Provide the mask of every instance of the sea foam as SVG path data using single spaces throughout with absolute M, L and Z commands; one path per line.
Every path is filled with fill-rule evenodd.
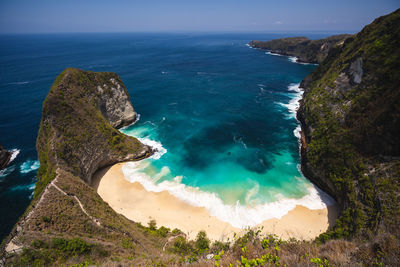
M 303 91 L 299 88 L 300 84 L 291 84 L 288 86 L 288 90 L 292 92 L 290 101 L 288 103 L 276 102 L 275 103 L 281 106 L 286 108 L 289 112 L 286 116 L 286 119 L 294 119 L 296 118 L 296 114 L 300 104 L 299 103 L 300 99 L 301 100 L 303 93 Z
M 13 149 L 9 151 L 12 153 L 12 154 L 10 158 L 9 164 L 10 163 L 17 157 L 20 152 L 20 150 L 18 149 Z
M 15 170 L 15 166 L 7 166 L 9 167 L 4 168 L 6 169 L 0 170 L 0 178 L 1 178 L 5 177 L 11 173 Z
M 128 162 L 122 168 L 125 177 L 130 183 L 139 182 L 147 191 L 154 192 L 168 191 L 172 195 L 190 205 L 198 207 L 203 207 L 213 216 L 238 228 L 243 228 L 256 226 L 266 220 L 274 218 L 280 219 L 297 205 L 301 205 L 313 210 L 325 208 L 335 203 L 330 197 L 315 186 L 311 185 L 307 188 L 308 194 L 299 199 L 289 199 L 281 197 L 278 201 L 268 203 L 253 205 L 243 205 L 238 202 L 234 205 L 230 205 L 226 204 L 214 193 L 202 191 L 199 188 L 186 185 L 181 182 L 182 177 L 178 176 L 172 180 L 165 180 L 160 183 L 156 183 L 152 178 L 143 171 L 148 160 L 136 162 Z M 258 192 L 258 185 L 256 184 L 249 191 L 246 198 L 251 202 L 251 197 Z M 170 173 L 167 166 L 160 171 L 166 173 Z M 157 180 L 161 179 L 156 174 Z
M 267 51 L 269 52 L 264 53 L 266 54 L 276 56 L 283 56 L 283 55 L 271 52 Z
M 140 142 L 151 147 L 155 150 L 155 153 L 149 158 L 156 159 L 160 159 L 166 152 L 167 154 L 167 149 L 164 148 L 161 143 L 147 138 L 137 138 Z
M 20 173 L 24 174 L 33 171 L 37 170 L 40 166 L 40 164 L 38 160 L 28 160 L 21 164 L 20 169 Z
M 293 56 L 290 56 L 288 57 L 289 61 L 290 61 L 294 63 L 298 63 L 297 59 L 298 61 L 298 58 Z
M 5 177 L 11 173 L 15 170 L 15 166 L 9 166 L 2 170 L 0 170 L 0 178 L 1 178 Z M 9 164 L 16 159 L 16 158 L 20 152 L 20 150 L 18 149 L 11 149 L 10 152 L 11 152 L 11 156 L 8 164 Z

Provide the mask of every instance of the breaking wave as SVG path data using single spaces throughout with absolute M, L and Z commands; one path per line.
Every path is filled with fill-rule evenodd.
M 162 177 L 158 177 L 170 172 L 168 167 L 163 167 L 159 175 L 156 175 L 157 179 L 154 179 L 144 172 L 149 163 L 145 160 L 137 162 L 129 162 L 122 166 L 122 170 L 126 179 L 132 183 L 139 182 L 147 191 L 154 192 L 168 191 L 172 195 L 190 205 L 198 207 L 203 207 L 213 216 L 238 228 L 244 228 L 256 226 L 266 220 L 274 218 L 279 219 L 297 206 L 301 205 L 313 210 L 325 208 L 335 202 L 329 196 L 311 184 L 307 189 L 309 194 L 299 199 L 291 199 L 278 197 L 278 201 L 268 203 L 252 205 L 243 205 L 238 202 L 234 205 L 230 205 L 226 204 L 214 193 L 202 191 L 199 188 L 186 185 L 181 182 L 182 177 L 178 176 L 171 180 L 165 180 L 160 183 L 155 183 Z M 251 198 L 258 192 L 258 183 L 248 191 L 246 198 L 251 204 Z

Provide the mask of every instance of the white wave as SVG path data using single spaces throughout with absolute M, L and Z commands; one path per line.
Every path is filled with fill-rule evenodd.
M 283 56 L 283 55 L 276 53 L 274 53 L 269 51 L 265 53 L 265 54 L 277 56 Z
M 257 86 L 262 87 L 266 87 L 266 85 L 262 84 L 257 84 Z
M 292 56 L 288 56 L 276 53 L 270 52 L 269 51 L 265 53 L 265 54 L 277 56 L 286 56 L 290 62 L 291 62 L 303 65 L 319 65 L 316 63 L 312 63 L 300 62 L 298 61 L 298 57 Z
M 14 85 L 21 85 L 31 83 L 28 81 L 25 81 L 21 82 L 11 82 L 7 84 Z
M 299 101 L 301 100 L 303 93 L 303 92 L 299 87 L 300 84 L 291 84 L 288 86 L 288 90 L 294 92 L 296 92 L 292 94 L 292 97 L 289 102 L 290 103 L 274 102 L 277 104 L 281 106 L 286 108 L 289 112 L 289 113 L 286 117 L 287 119 L 291 119 L 296 118 L 296 114 L 298 109 L 300 105 Z
M 12 154 L 10 158 L 9 163 L 10 163 L 17 157 L 20 152 L 20 150 L 18 149 L 13 149 L 9 151 L 12 153 Z
M 24 174 L 36 170 L 40 167 L 40 164 L 38 160 L 26 160 L 20 167 L 20 172 Z
M 23 191 L 27 190 L 32 191 L 35 189 L 36 185 L 36 183 L 30 183 L 32 184 L 19 185 L 15 186 L 10 189 L 12 191 Z
M 177 177 L 171 181 L 167 180 L 157 184 L 145 173 L 140 171 L 143 167 L 140 166 L 144 162 L 130 162 L 123 165 L 122 170 L 126 179 L 132 183 L 139 182 L 147 191 L 154 192 L 168 191 L 172 195 L 190 205 L 198 207 L 204 207 L 213 216 L 215 216 L 221 220 L 231 224 L 233 227 L 244 228 L 256 226 L 265 220 L 275 218 L 279 219 L 297 206 L 301 205 L 313 210 L 326 208 L 334 203 L 332 199 L 316 187 L 311 185 L 307 188 L 308 194 L 302 198 L 298 199 L 289 199 L 281 197 L 278 201 L 250 206 L 248 205 L 242 205 L 238 202 L 234 205 L 230 205 L 224 204 L 222 200 L 214 193 L 205 192 L 196 187 L 192 187 L 181 183 L 181 176 Z M 248 192 L 249 200 L 256 190 L 258 190 L 256 186 L 249 190 L 254 192 Z
M 161 71 L 162 74 L 167 74 L 169 73 L 165 71 Z
M 152 148 L 156 151 L 150 158 L 155 159 L 160 159 L 166 152 L 167 154 L 167 149 L 164 148 L 161 143 L 147 138 L 137 138 L 140 142 L 151 147 Z
M 136 120 L 131 124 L 134 124 L 140 120 L 141 114 L 137 113 L 136 118 Z
M 298 63 L 297 59 L 298 61 L 298 58 L 294 56 L 290 56 L 288 57 L 289 61 L 290 61 L 294 63 Z
M 136 117 L 135 121 L 130 124 L 119 129 L 121 131 L 122 131 L 130 127 L 136 123 L 140 120 L 141 114 L 137 113 L 136 116 Z
M 293 132 L 295 137 L 297 137 L 299 140 L 300 141 L 301 136 L 300 131 L 301 133 L 301 127 L 302 126 L 298 125 Z
M 0 178 L 1 178 L 5 177 L 11 173 L 15 170 L 15 166 L 9 166 L 2 170 L 0 170 Z
M 9 166 L 0 171 L 0 178 L 5 177 L 11 173 L 15 170 L 15 166 Z M 11 154 L 11 155 L 10 159 L 8 163 L 9 164 L 16 159 L 16 158 L 20 152 L 20 150 L 18 149 L 12 149 L 9 151 Z
M 298 83 L 297 84 L 293 83 L 294 84 L 289 84 L 288 89 L 289 91 L 293 91 L 298 93 L 302 93 L 303 92 L 300 88 L 299 86 L 301 85 Z

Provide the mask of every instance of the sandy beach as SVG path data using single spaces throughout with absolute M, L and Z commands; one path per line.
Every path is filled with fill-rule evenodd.
M 101 170 L 94 175 L 92 185 L 97 191 L 104 201 L 108 203 L 115 211 L 123 215 L 132 221 L 139 222 L 145 225 L 152 219 L 156 220 L 158 227 L 163 226 L 173 229 L 178 228 L 188 235 L 189 238 L 195 238 L 198 232 L 202 230 L 206 231 L 209 238 L 213 240 L 232 240 L 234 233 L 242 234 L 245 230 L 233 227 L 229 223 L 219 220 L 216 216 L 211 216 L 205 208 L 192 206 L 180 200 L 172 195 L 167 191 L 157 192 L 147 192 L 140 183 L 131 183 L 125 179 L 124 175 L 121 169 L 124 163 L 120 163 Z M 331 206 L 325 209 L 315 210 L 311 210 L 302 206 L 296 206 L 296 208 L 290 211 L 280 219 L 274 219 L 266 220 L 256 227 L 263 227 L 262 234 L 274 234 L 283 239 L 293 238 L 305 240 L 309 240 L 313 239 L 321 233 L 326 231 L 335 222 L 337 215 L 337 206 Z

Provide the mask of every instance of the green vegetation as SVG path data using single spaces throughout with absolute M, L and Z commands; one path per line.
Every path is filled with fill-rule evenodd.
M 393 160 L 383 159 L 382 155 L 398 157 L 400 153 L 400 137 L 397 126 L 400 122 L 398 104 L 400 100 L 400 64 L 400 14 L 399 10 L 389 15 L 380 18 L 353 37 L 347 39 L 343 46 L 333 49 L 326 60 L 311 74 L 304 80 L 303 85 L 306 89 L 299 118 L 303 122 L 307 143 L 303 151 L 303 158 L 310 166 L 304 168 L 305 173 L 319 185 L 335 196 L 344 209 L 334 228 L 320 236 L 319 241 L 325 242 L 331 238 L 352 238 L 359 235 L 369 239 L 379 232 L 385 232 L 387 228 L 400 229 L 400 203 L 397 196 L 400 191 L 397 166 L 399 161 L 394 158 Z M 337 79 L 342 72 L 352 79 L 351 65 L 362 57 L 362 83 L 338 84 Z M 390 198 L 381 190 L 388 191 L 382 184 L 383 179 L 391 184 Z M 395 212 L 386 215 L 382 210 L 387 208 Z M 313 171 L 326 178 L 313 177 Z M 398 237 L 399 230 L 389 232 Z M 333 185 L 328 185 L 327 179 Z
M 54 238 L 49 241 L 45 241 L 38 239 L 33 241 L 30 248 L 24 248 L 21 254 L 16 260 L 11 263 L 15 266 L 27 266 L 31 265 L 36 266 L 47 266 L 52 264 L 56 261 L 60 262 L 64 262 L 68 259 L 72 258 L 79 261 L 93 262 L 92 257 L 98 260 L 109 255 L 101 246 L 90 244 L 79 238 L 74 238 L 69 240 L 61 238 Z

